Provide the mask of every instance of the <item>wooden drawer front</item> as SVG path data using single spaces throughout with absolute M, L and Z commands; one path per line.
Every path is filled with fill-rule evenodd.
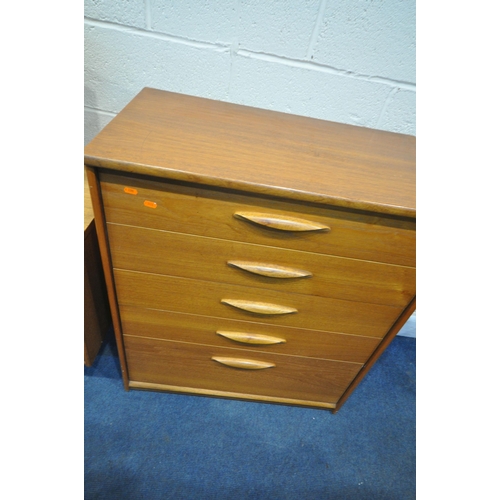
M 313 207 L 308 205 L 242 195 L 205 188 L 188 187 L 173 183 L 141 180 L 121 175 L 105 173 L 101 175 L 101 187 L 107 222 L 117 223 L 218 238 L 339 256 L 415 267 L 415 223 L 394 218 L 360 214 L 344 210 Z M 328 226 L 330 231 L 294 231 L 271 229 L 234 216 L 242 212 L 256 212 L 281 218 L 293 217 Z
M 217 318 L 164 311 L 143 309 L 130 306 L 121 306 L 121 322 L 124 335 L 179 341 L 223 347 L 229 347 L 268 352 L 361 363 L 365 363 L 381 340 L 375 338 L 285 327 Z
M 119 305 L 133 305 L 141 307 L 270 324 L 382 338 L 403 310 L 401 308 L 375 304 L 365 304 L 357 302 L 286 293 L 254 288 L 130 271 L 116 269 L 115 274 L 115 281 Z M 259 304 L 264 303 L 297 310 L 299 312 L 283 314 L 262 314 L 246 311 L 221 302 L 226 301 L 241 300 Z
M 334 403 L 339 399 L 362 366 L 358 364 L 264 353 L 248 352 L 237 349 L 212 347 L 201 345 L 124 336 L 130 382 L 134 381 L 168 385 L 172 387 L 207 390 L 271 397 Z M 276 366 L 270 368 L 249 370 L 230 367 L 213 360 L 212 357 L 228 357 L 238 359 L 249 359 L 256 362 L 272 363 Z
M 415 268 L 391 265 L 249 244 L 122 225 L 108 224 L 108 230 L 114 267 L 125 269 L 266 288 L 288 292 L 307 294 L 364 302 L 403 306 L 407 304 L 415 294 Z M 298 274 L 304 277 L 275 278 L 259 274 L 264 272 L 273 276 L 273 272 L 287 276 Z

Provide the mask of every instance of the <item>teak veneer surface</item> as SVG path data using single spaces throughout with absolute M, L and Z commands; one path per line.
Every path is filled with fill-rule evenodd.
M 87 176 L 84 171 L 84 233 L 93 221 L 94 219 L 94 212 L 93 212 L 91 199 Z
M 106 336 L 107 331 L 111 322 L 110 311 L 99 248 L 87 176 L 84 171 L 84 363 L 87 367 L 92 365 Z
M 337 411 L 414 311 L 416 282 L 415 137 L 406 136 L 171 93 L 146 88 L 85 148 L 85 158 L 116 338 L 125 388 L 152 389 L 328 408 Z
M 288 197 L 294 199 L 410 217 L 414 217 L 416 212 L 415 189 L 415 137 L 330 122 L 145 88 L 105 128 L 85 149 L 85 162 L 87 166 L 104 167 L 247 191 Z
M 127 355 L 130 379 L 145 382 L 203 389 L 233 392 L 284 398 L 311 400 L 330 403 L 335 403 L 359 371 L 362 365 L 321 359 L 274 355 L 270 353 L 260 353 L 177 342 L 126 336 L 124 338 Z M 210 358 L 216 356 L 231 356 L 237 358 L 249 358 L 254 360 L 275 363 L 275 367 L 262 370 L 244 370 L 221 365 Z
M 415 221 L 398 219 L 371 214 L 307 205 L 213 189 L 175 184 L 171 182 L 161 182 L 124 175 L 116 175 L 105 171 L 100 175 L 103 201 L 108 221 L 117 223 L 252 243 L 382 262 L 415 267 Z M 256 211 L 277 216 L 292 216 L 320 223 L 329 227 L 331 231 L 292 232 L 269 229 L 235 217 L 234 214 L 243 211 Z M 146 206 L 145 202 L 154 202 L 155 208 Z M 127 194 L 132 189 L 135 194 Z
M 357 363 L 365 363 L 380 341 L 378 338 L 366 337 L 311 330 L 306 330 L 274 325 L 194 315 L 169 311 L 148 309 L 131 306 L 121 306 L 121 315 L 123 334 L 137 336 L 209 345 L 221 347 L 239 347 L 248 350 L 320 358 Z M 271 335 L 285 340 L 286 342 L 272 345 L 253 345 L 236 342 L 216 333 L 219 332 L 240 332 L 251 334 Z
M 415 294 L 415 268 L 383 264 L 372 262 L 231 241 L 108 223 L 108 236 L 114 249 L 113 262 L 117 268 L 235 284 L 317 296 L 337 298 L 370 303 L 405 306 Z M 239 259 L 259 263 L 279 264 L 310 272 L 310 276 L 302 278 L 274 278 L 255 274 L 228 264 Z
M 387 331 L 401 313 L 401 308 L 386 305 L 370 304 L 298 294 L 292 294 L 283 292 L 219 283 L 115 269 L 115 282 L 119 305 L 133 305 L 156 309 L 169 310 L 186 313 L 294 327 L 305 328 L 381 338 Z M 274 304 L 297 309 L 298 313 L 271 315 L 264 315 L 247 312 L 223 303 L 223 299 L 244 300 Z

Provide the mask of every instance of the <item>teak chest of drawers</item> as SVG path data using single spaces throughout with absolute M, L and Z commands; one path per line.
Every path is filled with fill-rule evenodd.
M 125 388 L 140 388 L 300 405 L 338 410 L 415 309 L 415 216 L 415 137 L 407 136 L 197 98 L 146 88 L 85 148 L 85 159 Z

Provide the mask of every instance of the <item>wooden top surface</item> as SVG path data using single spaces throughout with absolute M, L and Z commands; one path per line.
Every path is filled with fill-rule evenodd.
M 283 197 L 292 199 L 411 217 L 416 217 L 415 151 L 416 137 L 336 123 L 145 88 L 85 148 L 85 165 L 102 167 Z

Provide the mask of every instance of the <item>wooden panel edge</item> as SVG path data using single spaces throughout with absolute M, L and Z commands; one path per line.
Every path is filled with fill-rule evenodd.
M 118 305 L 113 276 L 110 252 L 107 242 L 104 212 L 99 183 L 95 169 L 86 165 L 85 166 L 94 213 L 94 217 L 97 236 L 107 290 L 112 320 L 117 346 L 125 390 L 129 390 L 129 380 L 127 367 Z
M 374 364 L 385 350 L 416 309 L 416 297 L 414 297 L 393 325 L 367 362 L 363 367 L 344 393 L 339 399 L 333 412 L 336 413 L 341 407 L 364 377 L 371 369 Z
M 222 391 L 177 386 L 173 386 L 162 384 L 134 381 L 130 379 L 129 384 L 130 388 L 138 389 L 162 391 L 177 393 L 203 396 L 218 397 L 233 399 L 281 404 L 308 407 L 314 407 L 322 409 L 335 409 L 336 403 L 330 403 L 274 397 Z
M 321 195 L 315 193 L 268 185 L 255 184 L 236 180 L 229 180 L 168 168 L 108 159 L 89 155 L 84 155 L 85 165 L 154 177 L 192 183 L 220 188 L 237 190 L 241 192 L 272 196 L 287 200 L 307 202 L 334 207 L 340 207 L 414 219 L 416 218 L 416 209 L 408 207 L 382 204 L 374 202 L 354 200 L 345 198 Z

